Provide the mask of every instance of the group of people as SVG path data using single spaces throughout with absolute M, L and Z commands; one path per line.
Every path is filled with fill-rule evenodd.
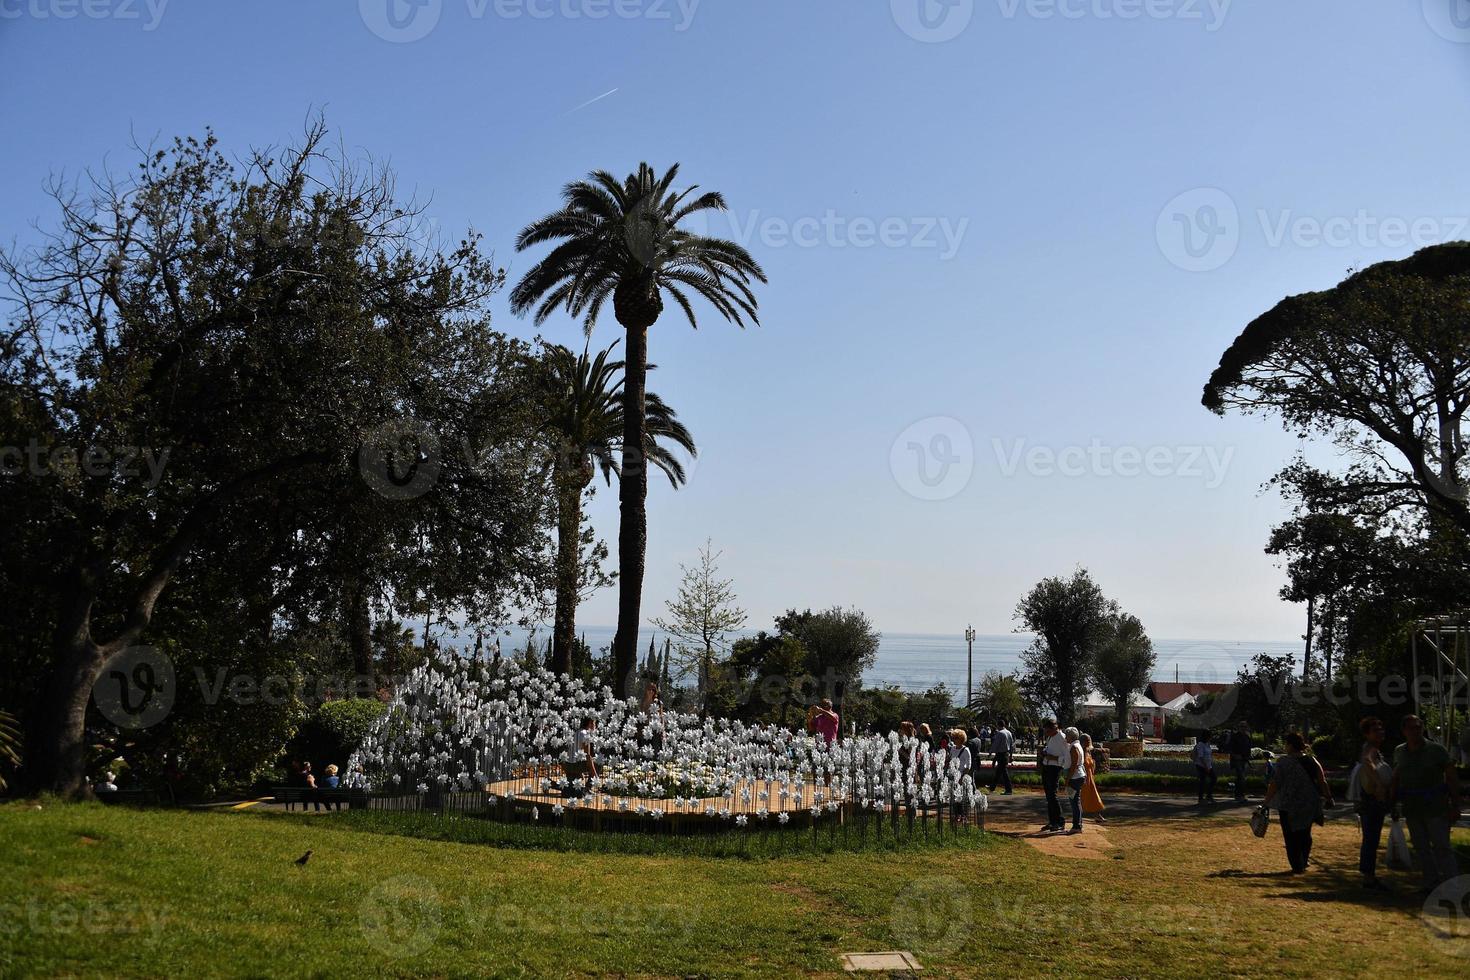
M 1450 829 L 1462 814 L 1456 770 L 1447 748 L 1426 738 L 1423 720 L 1410 714 L 1402 723 L 1403 742 L 1394 750 L 1391 764 L 1382 751 L 1387 737 L 1386 726 L 1376 717 L 1365 718 L 1360 725 L 1363 742 L 1359 758 L 1349 778 L 1348 796 L 1360 818 L 1359 871 L 1366 888 L 1385 890 L 1377 875 L 1378 854 L 1385 822 L 1391 817 L 1403 817 L 1426 893 L 1458 875 L 1458 865 L 1450 843 Z M 1304 737 L 1291 731 L 1285 737 L 1286 754 L 1277 758 L 1262 808 L 1276 809 L 1292 874 L 1306 871 L 1312 848 L 1312 827 L 1325 823 L 1325 811 L 1335 804 L 1321 764 L 1308 752 Z
M 308 802 L 314 805 L 315 811 L 320 812 L 324 804 L 328 810 L 341 808 L 341 800 L 335 795 L 324 800 L 322 794 L 323 790 L 335 791 L 341 787 L 338 767 L 334 764 L 330 764 L 325 767 L 323 776 L 319 778 L 314 774 L 310 761 L 303 761 L 295 769 L 292 780 L 293 784 L 308 791 L 307 796 L 302 805 L 304 810 Z
M 1084 813 L 1101 822 L 1107 822 L 1103 814 L 1104 806 L 1094 778 L 1095 771 L 1092 738 L 1074 727 L 1060 729 L 1055 719 L 1047 718 L 1042 723 L 1044 741 L 1039 758 L 1043 789 L 1046 797 L 1048 818 L 1042 830 L 1049 833 L 1064 832 L 1072 834 L 1082 833 Z M 1067 828 L 1060 798 L 1060 786 L 1067 785 L 1071 827 Z

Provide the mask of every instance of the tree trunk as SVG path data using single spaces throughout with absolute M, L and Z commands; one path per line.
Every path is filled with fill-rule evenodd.
M 363 579 L 357 578 L 350 582 L 348 601 L 348 639 L 353 658 L 354 672 L 359 678 L 366 678 L 372 681 L 372 689 L 376 690 L 376 677 L 372 646 L 371 617 L 367 585 Z M 359 682 L 351 685 L 352 697 L 364 688 Z
M 568 675 L 571 671 L 572 650 L 575 644 L 575 620 L 578 601 L 579 560 L 580 556 L 579 542 L 582 513 L 582 488 L 570 486 L 563 479 L 556 482 L 558 498 L 558 546 L 556 570 L 556 590 L 552 645 L 551 669 L 553 673 Z
M 1305 636 L 1305 645 L 1302 677 L 1305 681 L 1309 677 L 1311 663 L 1314 626 L 1315 602 L 1315 596 L 1309 596 L 1307 602 L 1307 618 Z
M 1122 739 L 1127 738 L 1128 732 L 1128 726 L 1129 700 L 1120 700 L 1116 703 L 1117 725 L 1117 739 Z
M 620 513 L 619 544 L 619 615 L 613 650 L 614 688 L 619 697 L 629 697 L 636 668 L 637 645 L 641 614 L 641 591 L 644 577 L 647 530 L 646 500 L 648 479 L 645 458 L 645 399 L 647 364 L 647 327 L 631 324 L 626 328 L 627 348 L 623 402 L 622 470 L 619 485 Z
M 82 795 L 86 770 L 85 743 L 85 718 L 92 689 L 106 659 L 103 650 L 90 639 L 90 613 L 95 598 L 84 573 L 80 571 L 64 599 L 53 642 L 55 659 L 40 702 L 30 716 L 28 744 L 21 773 L 24 785 L 32 792 L 52 792 L 66 798 Z

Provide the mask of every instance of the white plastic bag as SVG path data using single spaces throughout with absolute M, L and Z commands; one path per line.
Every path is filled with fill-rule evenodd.
M 1412 870 L 1412 859 L 1405 832 L 1403 820 L 1396 818 L 1391 821 L 1386 852 L 1386 866 L 1393 869 L 1402 870 Z

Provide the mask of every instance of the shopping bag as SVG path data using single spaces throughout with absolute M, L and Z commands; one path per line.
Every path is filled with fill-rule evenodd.
M 1396 818 L 1391 821 L 1386 852 L 1386 865 L 1390 868 L 1401 870 L 1412 870 L 1412 860 L 1405 833 L 1403 819 Z
M 1254 835 L 1259 838 L 1265 837 L 1269 823 L 1269 812 L 1265 806 L 1255 808 L 1250 817 L 1250 823 L 1251 829 Z

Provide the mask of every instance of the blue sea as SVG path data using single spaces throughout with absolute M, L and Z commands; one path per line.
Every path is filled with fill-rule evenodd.
M 907 691 L 923 691 L 942 682 L 957 694 L 966 690 L 967 648 L 962 635 L 883 633 L 877 663 L 865 675 L 866 684 L 893 684 Z M 1153 639 L 1156 658 L 1155 681 L 1226 682 L 1234 680 L 1239 669 L 1258 654 L 1300 656 L 1302 644 L 1294 641 L 1258 641 Z M 973 651 L 973 671 L 976 682 L 988 671 L 1007 673 L 1019 669 L 1021 652 L 1033 641 L 1029 634 L 977 635 Z M 612 645 L 614 627 L 588 627 L 579 630 L 591 647 L 598 652 Z M 502 651 L 507 654 L 526 645 L 526 630 L 513 629 L 501 638 Z M 647 651 L 650 641 L 662 649 L 666 635 L 656 630 L 644 630 L 640 636 L 640 651 Z M 549 629 L 536 632 L 537 647 L 543 649 L 549 638 Z M 474 639 L 461 637 L 450 642 L 472 648 Z M 753 634 L 754 630 L 731 635 L 731 639 Z

